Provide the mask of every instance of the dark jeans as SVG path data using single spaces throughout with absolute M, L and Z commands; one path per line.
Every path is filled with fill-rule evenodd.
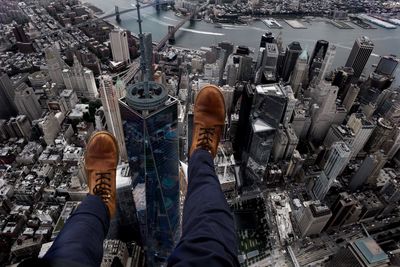
M 209 152 L 200 149 L 195 151 L 189 161 L 189 185 L 184 208 L 182 237 L 168 260 L 168 266 L 238 266 L 236 237 L 233 219 L 214 170 L 213 160 Z M 49 250 L 43 258 L 51 262 L 61 260 L 70 261 L 91 266 L 100 266 L 103 254 L 103 241 L 108 231 L 109 219 L 106 207 L 98 196 L 88 195 L 69 219 Z

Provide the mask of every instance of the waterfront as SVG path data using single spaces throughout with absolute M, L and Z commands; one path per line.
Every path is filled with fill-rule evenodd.
M 310 53 L 314 47 L 316 40 L 323 39 L 335 44 L 338 47 L 333 65 L 336 66 L 344 65 L 349 54 L 355 39 L 361 35 L 366 35 L 374 42 L 375 46 L 373 53 L 366 67 L 367 70 L 371 69 L 372 64 L 377 64 L 380 55 L 390 55 L 388 54 L 400 55 L 400 26 L 395 29 L 386 29 L 379 27 L 375 27 L 378 29 L 363 29 L 351 23 L 352 29 L 340 29 L 322 19 L 317 18 L 309 22 L 301 21 L 308 29 L 295 29 L 291 27 L 281 19 L 276 20 L 282 25 L 282 29 L 270 29 L 261 21 L 254 21 L 250 26 L 238 25 L 222 24 L 222 28 L 216 28 L 213 24 L 202 21 L 197 21 L 192 26 L 188 21 L 176 34 L 176 45 L 189 48 L 198 48 L 215 44 L 222 41 L 228 41 L 232 42 L 236 45 L 246 45 L 253 49 L 257 48 L 259 44 L 261 34 L 267 31 L 272 31 L 277 36 L 281 31 L 284 44 L 294 41 L 299 41 L 302 47 L 307 49 Z M 154 41 L 160 40 L 167 32 L 167 26 L 177 24 L 180 19 L 171 11 L 162 11 L 158 12 L 152 7 L 142 9 L 142 18 L 144 22 L 144 31 L 152 33 Z M 88 2 L 98 7 L 108 14 L 114 11 L 114 6 L 118 5 L 121 10 L 132 7 L 133 1 L 123 0 L 102 1 L 98 0 L 89 0 Z M 122 20 L 120 26 L 136 33 L 138 32 L 137 17 L 135 12 L 131 12 L 120 16 Z M 400 77 L 400 68 L 397 69 L 397 77 Z M 115 24 L 115 18 L 108 19 Z M 399 78 L 394 84 L 400 84 Z

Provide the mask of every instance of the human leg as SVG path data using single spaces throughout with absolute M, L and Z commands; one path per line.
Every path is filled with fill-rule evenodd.
M 52 261 L 63 260 L 80 263 L 91 266 L 100 266 L 103 255 L 103 242 L 108 230 L 110 221 L 107 208 L 99 196 L 88 195 L 80 204 L 70 217 L 67 220 L 63 228 L 57 237 L 49 250 L 42 259 Z
M 200 91 L 195 104 L 195 125 L 193 142 L 189 164 L 188 190 L 186 197 L 183 216 L 182 237 L 168 260 L 168 266 L 238 266 L 237 253 L 237 243 L 233 218 L 216 174 L 212 158 L 215 157 L 225 117 L 225 108 L 222 95 L 217 87 L 211 86 Z
M 110 217 L 114 216 L 116 208 L 116 169 L 118 162 L 118 145 L 114 137 L 109 132 L 98 132 L 93 134 L 88 143 L 85 154 L 85 166 L 88 182 L 89 190 L 89 194 L 67 221 L 60 233 L 49 250 L 44 257 L 45 260 L 52 261 L 70 261 L 91 266 L 100 266 L 103 255 L 103 242 L 109 227 Z

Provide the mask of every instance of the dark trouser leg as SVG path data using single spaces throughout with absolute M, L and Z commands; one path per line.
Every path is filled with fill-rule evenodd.
M 237 255 L 237 245 L 236 236 L 233 218 L 223 193 L 221 189 L 219 181 L 214 168 L 213 160 L 209 152 L 198 148 L 192 155 L 189 161 L 189 173 L 188 190 L 185 202 L 183 218 L 182 237 L 168 261 L 168 266 L 200 266 L 205 267 L 222 266 L 226 267 L 231 266 L 238 266 Z
M 59 260 L 76 262 L 82 264 L 92 266 L 100 266 L 103 255 L 103 242 L 108 231 L 110 221 L 107 208 L 99 196 L 88 195 L 66 222 L 63 228 L 57 237 L 49 250 L 44 256 L 44 260 L 55 261 Z

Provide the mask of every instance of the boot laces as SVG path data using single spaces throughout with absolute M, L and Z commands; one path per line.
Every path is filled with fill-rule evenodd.
M 99 172 L 95 174 L 97 176 L 95 182 L 96 180 L 96 183 L 93 189 L 93 193 L 96 195 L 100 196 L 102 198 L 103 202 L 108 203 L 111 197 L 111 173 L 109 172 Z
M 200 128 L 199 137 L 197 144 L 197 147 L 200 147 L 208 150 L 209 151 L 213 150 L 212 149 L 212 144 L 213 138 L 212 138 L 215 132 L 215 128 L 213 127 L 211 128 Z

